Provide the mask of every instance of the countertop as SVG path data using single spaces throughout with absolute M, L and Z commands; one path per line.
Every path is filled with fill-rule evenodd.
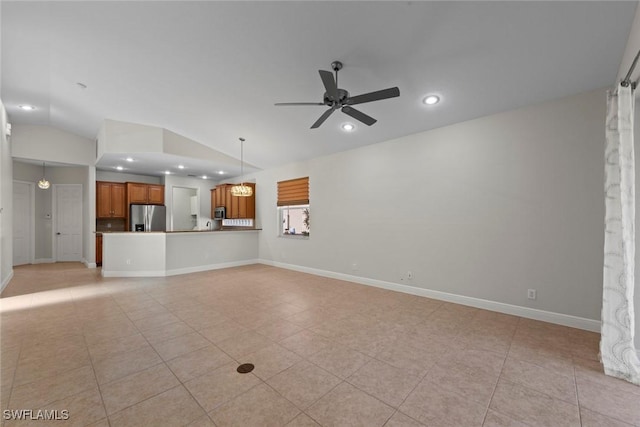
M 246 228 L 236 227 L 238 228 L 230 227 L 214 230 L 187 230 L 165 231 L 142 232 L 120 231 L 97 231 L 96 235 L 119 233 L 120 234 L 140 234 L 163 233 L 167 234 L 182 233 L 210 233 L 214 232 L 237 231 L 259 231 L 263 229 L 259 228 Z

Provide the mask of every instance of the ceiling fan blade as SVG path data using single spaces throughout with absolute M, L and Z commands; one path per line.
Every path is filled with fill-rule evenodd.
M 400 94 L 398 87 L 395 87 L 386 89 L 350 97 L 345 101 L 345 104 L 353 105 L 386 99 L 394 97 L 398 97 Z
M 338 101 L 339 97 L 338 93 L 338 89 L 332 72 L 323 70 L 318 70 L 329 98 L 335 101 Z
M 291 103 L 276 103 L 273 105 L 278 106 L 302 106 L 307 105 L 316 106 L 320 106 L 325 105 L 324 103 L 308 102 L 293 102 Z
M 349 106 L 345 106 L 342 108 L 342 112 L 365 124 L 369 126 L 373 125 L 377 120 Z
M 326 111 L 322 115 L 311 127 L 311 129 L 314 129 L 319 127 L 335 110 L 335 108 L 331 108 Z

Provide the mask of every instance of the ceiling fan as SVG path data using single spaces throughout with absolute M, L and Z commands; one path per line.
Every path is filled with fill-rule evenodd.
M 400 95 L 398 87 L 390 88 L 355 96 L 350 96 L 349 92 L 343 89 L 338 88 L 338 72 L 344 65 L 338 61 L 334 61 L 331 65 L 335 73 L 335 80 L 331 71 L 319 70 L 319 73 L 326 91 L 323 98 L 323 102 L 305 102 L 283 103 L 276 103 L 275 106 L 320 106 L 325 105 L 329 107 L 311 127 L 311 129 L 318 128 L 335 110 L 340 109 L 344 113 L 369 126 L 373 125 L 377 120 L 358 110 L 351 106 L 354 105 L 396 97 Z

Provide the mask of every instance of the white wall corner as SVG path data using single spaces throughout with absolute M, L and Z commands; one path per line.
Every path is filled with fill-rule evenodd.
M 13 269 L 12 269 L 9 274 L 2 283 L 0 287 L 0 293 L 4 290 L 13 277 L 14 273 Z
M 564 314 L 535 309 L 471 297 L 416 287 L 390 282 L 319 269 L 284 263 L 269 260 L 259 259 L 261 264 L 283 268 L 316 275 L 385 289 L 434 299 L 473 307 L 550 323 L 600 333 L 600 321 Z

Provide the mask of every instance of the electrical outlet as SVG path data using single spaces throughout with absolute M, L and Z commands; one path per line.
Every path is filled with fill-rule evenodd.
M 413 279 L 413 275 L 412 271 L 408 271 L 407 274 L 407 278 L 408 280 L 412 280 Z
M 528 289 L 527 292 L 527 298 L 531 300 L 536 300 L 537 296 L 537 291 L 534 289 Z

